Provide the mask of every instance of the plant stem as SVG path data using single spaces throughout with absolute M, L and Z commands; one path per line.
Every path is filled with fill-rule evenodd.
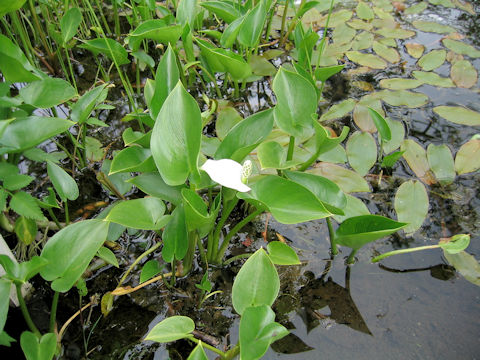
M 200 238 L 200 236 L 197 236 L 196 240 L 198 249 L 199 249 L 201 261 L 204 263 L 205 267 L 208 267 L 208 262 L 206 252 L 204 247 Z
M 294 151 L 295 142 L 295 138 L 294 136 L 290 136 L 290 139 L 288 149 L 287 157 L 286 161 L 288 161 L 292 160 Z
M 251 253 L 244 253 L 246 254 L 242 254 L 234 256 L 230 258 L 223 262 L 224 267 L 225 266 L 233 262 L 241 259 L 248 258 L 253 254 Z
M 195 229 L 194 231 L 190 231 L 188 235 L 189 246 L 187 252 L 187 253 L 183 260 L 183 267 L 182 272 L 180 276 L 183 276 L 189 273 L 192 267 L 195 250 L 196 242 L 197 244 L 198 233 Z
M 222 214 L 220 219 L 215 229 L 212 239 L 211 251 L 211 255 L 208 259 L 210 263 L 214 262 L 217 257 L 219 241 L 220 234 L 226 221 L 228 217 L 239 200 L 239 199 L 235 197 L 227 202 L 222 210 Z
M 378 262 L 379 261 L 387 257 L 395 255 L 402 254 L 419 251 L 430 249 L 435 249 L 441 247 L 438 245 L 428 245 L 426 246 L 422 246 L 413 248 L 405 249 L 401 249 L 388 252 L 375 257 L 372 259 L 372 263 Z
M 117 286 L 118 288 L 124 282 L 130 273 L 133 269 L 142 259 L 148 255 L 153 252 L 161 246 L 162 242 L 160 241 L 144 252 L 138 257 L 136 259 L 130 266 L 120 280 Z
M 53 333 L 55 332 L 56 318 L 57 309 L 59 297 L 60 293 L 57 291 L 55 291 L 54 296 L 52 302 L 50 317 L 50 323 L 49 332 Z
M 337 255 L 338 253 L 338 251 L 335 239 L 335 233 L 333 229 L 332 223 L 330 217 L 327 217 L 326 220 L 328 228 L 330 241 L 331 245 L 331 251 L 332 255 Z
M 17 295 L 19 302 L 22 314 L 29 328 L 36 336 L 40 338 L 41 334 L 37 327 L 35 325 L 29 313 L 24 299 L 22 294 L 21 287 L 22 285 L 17 283 L 16 285 L 15 283 Z
M 234 359 L 240 352 L 240 348 L 238 344 L 233 348 L 231 349 L 225 354 L 225 358 L 223 359 L 227 360 Z
M 280 46 L 283 46 L 286 40 L 285 35 L 287 34 L 284 34 L 286 21 L 287 14 L 288 8 L 289 0 L 285 0 L 284 10 L 283 12 L 281 26 L 280 33 L 281 35 Z
M 355 262 L 355 255 L 358 249 L 352 249 L 352 250 L 347 259 L 347 264 L 354 264 Z
M 226 359 L 226 354 L 220 350 L 204 342 L 202 342 L 194 337 L 195 336 L 189 336 L 188 339 L 197 344 L 201 343 L 203 347 L 204 347 L 217 354 L 221 356 L 221 359 Z
M 63 228 L 57 218 L 54 214 L 52 209 L 50 208 L 47 209 L 47 210 L 50 216 L 55 223 L 58 227 L 58 229 L 62 229 Z
M 234 226 L 234 227 L 225 237 L 218 252 L 216 257 L 216 261 L 217 263 L 221 263 L 222 259 L 232 237 L 239 231 L 249 222 L 251 221 L 257 216 L 265 210 L 261 208 L 255 211 Z

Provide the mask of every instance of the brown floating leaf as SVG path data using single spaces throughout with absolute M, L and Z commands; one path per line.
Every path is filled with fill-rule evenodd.
M 452 51 L 448 51 L 447 53 L 446 60 L 452 64 L 456 62 L 464 59 L 463 55 L 458 54 Z
M 436 182 L 434 177 L 430 170 L 425 149 L 419 144 L 415 141 L 411 139 L 405 139 L 401 147 L 401 150 L 406 152 L 403 153 L 403 157 L 407 162 L 411 169 L 420 180 L 428 185 L 432 184 Z
M 476 70 L 470 62 L 466 60 L 462 60 L 454 63 L 451 68 L 451 77 L 453 81 L 458 87 L 467 88 L 471 88 L 476 84 L 478 79 L 478 75 Z
M 455 169 L 459 175 L 475 171 L 480 168 L 480 139 L 473 139 L 462 145 L 456 155 L 455 160 Z
M 415 58 L 419 58 L 422 56 L 425 49 L 425 48 L 422 44 L 412 43 L 406 43 L 405 46 L 409 55 Z

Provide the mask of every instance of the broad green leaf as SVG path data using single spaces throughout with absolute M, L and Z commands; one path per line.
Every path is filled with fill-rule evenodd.
M 8 175 L 3 178 L 3 186 L 6 190 L 13 191 L 18 190 L 30 184 L 34 179 L 33 177 L 27 175 L 19 174 L 11 174 L 13 175 Z
M 256 360 L 261 358 L 267 351 L 271 343 L 287 335 L 288 331 L 285 327 L 275 322 L 275 314 L 269 306 L 263 305 L 264 306 L 247 307 L 241 317 L 239 331 L 240 357 L 241 360 Z
M 178 205 L 182 200 L 181 193 L 181 189 L 185 187 L 185 185 L 175 186 L 170 186 L 165 183 L 162 178 L 159 174 L 155 172 L 156 173 L 145 173 L 131 179 L 127 181 L 136 186 L 142 191 L 147 194 L 164 200 L 170 202 L 175 205 Z
M 398 189 L 395 196 L 394 207 L 399 221 L 408 223 L 404 230 L 408 234 L 412 234 L 420 228 L 424 221 L 428 213 L 429 203 L 427 192 L 423 184 L 417 181 L 410 180 L 403 183 Z
M 480 168 L 480 139 L 472 139 L 467 142 L 461 146 L 456 155 L 455 160 L 455 169 L 458 175 L 464 174 L 476 171 Z
M 456 254 L 461 252 L 469 246 L 470 242 L 470 234 L 458 234 L 446 239 L 441 239 L 438 245 L 448 254 Z
M 146 149 L 139 146 L 132 146 L 124 149 L 115 155 L 112 161 L 110 169 L 109 175 L 121 172 L 151 172 L 156 170 L 156 166 L 149 149 Z
M 413 57 L 418 59 L 419 58 L 422 56 L 425 50 L 425 49 L 424 45 L 416 43 L 406 43 L 405 46 L 409 55 Z
M 391 63 L 398 63 L 400 60 L 400 56 L 398 52 L 393 48 L 387 46 L 377 41 L 373 41 L 373 49 L 377 55 L 378 55 L 384 59 Z
M 433 107 L 433 111 L 440 116 L 454 123 L 463 125 L 476 126 L 480 126 L 480 113 L 460 106 L 438 106 L 434 108 Z
M 444 144 L 438 145 L 430 144 L 427 148 L 427 157 L 430 167 L 434 173 L 436 178 L 440 183 L 444 184 L 448 184 L 453 182 L 456 176 L 455 172 L 454 161 L 452 154 L 448 146 Z
M 416 32 L 414 31 L 403 29 L 399 27 L 393 28 L 384 27 L 375 31 L 375 33 L 382 36 L 386 38 L 405 39 L 413 37 L 416 35 Z
M 71 288 L 84 272 L 95 255 L 106 239 L 108 232 L 109 222 L 106 221 L 93 219 L 74 223 L 62 229 L 49 239 L 43 249 L 41 255 L 41 257 L 49 262 L 40 272 L 41 276 L 47 281 L 53 281 L 51 286 L 54 291 L 65 292 L 71 289 Z
M 425 21 L 419 20 L 417 20 L 412 23 L 414 27 L 422 31 L 427 32 L 432 32 L 441 34 L 448 33 L 456 32 L 456 29 L 453 28 L 447 25 L 443 25 L 436 22 Z
M 444 250 L 444 256 L 447 261 L 468 281 L 480 287 L 480 265 L 473 255 L 471 255 L 464 251 L 456 254 L 450 254 Z
M 331 106 L 328 110 L 328 111 L 321 115 L 320 120 L 318 121 L 322 122 L 331 121 L 331 120 L 340 119 L 344 117 L 354 109 L 356 102 L 355 100 L 351 99 L 347 99 L 338 104 Z
M 197 0 L 180 0 L 177 5 L 176 14 L 176 23 L 182 25 L 189 24 L 193 28 L 195 23 L 195 19 L 198 13 Z
M 206 236 L 213 226 L 220 208 L 221 198 L 221 194 L 217 195 L 211 207 L 210 212 L 208 212 L 207 206 L 203 200 L 194 190 L 184 188 L 182 191 L 183 204 L 185 213 L 185 220 L 188 231 L 198 230 L 200 237 Z
M 260 144 L 257 149 L 257 155 L 262 169 L 288 169 L 300 164 L 302 161 L 294 159 L 287 161 L 287 149 L 278 143 L 274 141 L 268 141 Z
M 0 345 L 3 346 L 10 347 L 11 345 L 11 343 L 16 342 L 16 340 L 10 336 L 4 331 L 1 331 L 0 334 Z
M 54 357 L 57 347 L 57 336 L 53 333 L 48 333 L 43 335 L 40 339 L 33 333 L 29 331 L 24 331 L 21 335 L 20 340 L 20 344 L 25 356 L 27 360 L 50 360 Z
M 346 145 L 346 151 L 348 158 L 350 164 L 355 171 L 362 176 L 366 175 L 370 169 L 375 164 L 377 157 L 377 146 L 371 134 L 366 132 L 355 132 L 350 137 Z
M 7 1 L 2 1 L 0 4 L 0 17 L 2 17 L 7 13 L 15 11 L 21 8 L 26 1 L 27 0 L 11 0 Z M 0 329 L 2 328 L 4 327 L 0 327 Z
M 104 160 L 99 172 L 97 172 L 97 178 L 104 188 L 109 192 L 114 194 L 119 193 L 123 195 L 127 192 L 132 188 L 132 184 L 127 181 L 131 179 L 131 173 L 119 173 L 108 175 L 110 171 L 111 164 L 111 160 Z M 116 191 L 113 190 L 113 188 L 108 186 L 111 183 L 116 189 Z
M 411 108 L 415 108 L 420 107 L 428 103 L 429 98 L 425 95 L 420 93 L 412 92 L 405 90 L 389 91 L 391 90 L 383 90 L 372 94 L 375 98 L 380 99 L 392 106 L 405 106 Z
M 170 342 L 184 338 L 189 337 L 195 329 L 195 325 L 192 319 L 188 317 L 184 316 L 173 316 L 165 319 L 153 327 L 151 331 L 146 335 L 145 340 L 155 341 L 162 343 Z
M 340 10 L 332 12 L 331 16 L 328 23 L 329 27 L 334 28 L 346 22 L 352 18 L 353 14 L 353 12 L 349 10 L 343 9 Z M 318 26 L 322 27 L 322 28 L 326 26 L 328 15 L 324 15 L 318 22 Z M 326 4 L 327 6 L 330 4 Z
M 237 18 L 228 25 L 223 32 L 220 39 L 220 43 L 223 48 L 232 48 L 233 44 L 236 42 L 238 34 L 240 31 L 242 27 L 242 22 L 243 22 L 245 18 L 244 16 L 240 16 Z
M 376 110 L 380 114 L 384 117 L 384 111 L 382 107 L 382 103 L 380 100 L 376 99 L 369 95 L 364 95 L 358 102 L 355 106 L 353 113 L 353 119 L 355 123 L 361 130 L 366 132 L 375 133 L 377 129 L 369 111 L 368 108 L 372 108 Z
M 285 171 L 284 173 L 287 177 L 289 179 L 303 186 L 313 193 L 323 204 L 327 210 L 334 214 L 343 215 L 343 210 L 346 205 L 346 197 L 337 184 L 326 178 L 321 176 L 303 172 Z
M 187 360 L 209 360 L 203 348 L 202 343 L 203 342 L 199 341 L 198 345 L 194 348 L 188 357 Z
M 362 53 L 358 51 L 346 51 L 346 55 L 350 61 L 360 64 L 360 65 L 369 67 L 375 69 L 383 69 L 387 67 L 387 63 L 382 59 L 372 54 Z
M 351 57 L 356 56 L 359 60 L 354 62 L 360 62 L 358 63 L 365 61 L 361 57 L 357 56 L 359 54 L 364 54 L 358 51 L 363 50 L 371 48 L 373 44 L 374 39 L 374 35 L 369 31 L 361 31 L 355 38 L 351 44 L 351 49 L 356 53 Z M 346 51 L 351 50 L 346 47 L 343 52 L 338 50 L 337 55 Z M 372 59 L 376 59 L 373 54 L 371 57 L 366 57 Z M 350 44 L 347 45 L 349 48 Z
M 247 62 L 241 56 L 234 52 L 229 50 L 219 48 L 211 49 L 211 53 L 215 56 L 217 61 L 221 64 L 224 69 L 224 71 L 228 72 L 235 81 L 239 81 L 247 79 L 251 74 L 251 69 Z
M 97 38 L 91 40 L 83 41 L 85 42 L 78 47 L 86 49 L 96 54 L 103 54 L 119 65 L 123 65 L 131 62 L 128 58 L 128 53 L 122 45 L 116 41 L 110 38 Z
M 60 21 L 60 27 L 63 41 L 64 45 L 71 40 L 76 33 L 80 24 L 82 20 L 82 14 L 78 7 L 74 7 L 67 10 Z
M 392 138 L 391 131 L 389 126 L 387 122 L 383 116 L 373 108 L 368 108 L 369 113 L 372 118 L 375 125 L 380 135 L 382 140 L 386 141 L 390 141 Z
M 125 146 L 130 146 L 136 144 L 141 146 L 145 148 L 150 148 L 151 130 L 146 133 L 141 132 L 139 131 L 135 131 L 134 132 L 132 128 L 128 128 L 122 133 L 122 137 Z
M 360 215 L 362 216 L 351 217 L 342 222 L 335 233 L 336 242 L 341 245 L 349 247 L 355 250 L 359 249 L 366 244 L 389 235 L 405 227 L 407 224 L 402 222 L 398 222 L 382 216 L 376 215 Z
M 444 87 L 446 88 L 455 86 L 451 79 L 449 78 L 442 77 L 434 72 L 414 71 L 412 73 L 416 80 L 411 80 L 414 81 L 419 81 L 422 83 L 438 87 Z
M 188 235 L 184 207 L 182 205 L 176 207 L 172 214 L 171 221 L 166 226 L 162 236 L 164 243 L 162 250 L 162 257 L 165 262 L 169 263 L 175 260 L 182 260 L 186 255 L 188 248 Z
M 232 128 L 243 120 L 243 118 L 234 107 L 228 106 L 223 108 L 218 111 L 217 118 L 215 122 L 215 131 L 219 140 L 223 140 L 228 133 Z
M 346 194 L 346 205 L 344 208 L 344 216 L 338 215 L 333 216 L 336 221 L 340 223 L 351 217 L 363 215 L 369 215 L 370 213 L 367 207 L 364 202 L 360 199 L 352 195 Z
M 318 81 L 322 81 L 323 82 L 335 74 L 341 71 L 345 66 L 346 65 L 334 65 L 336 66 L 320 67 L 315 69 L 315 77 Z
M 276 74 L 277 70 L 275 66 L 265 58 L 262 56 L 255 55 L 251 56 L 248 62 L 252 70 L 253 75 L 264 76 L 273 76 Z
M 0 34 L 0 69 L 6 81 L 15 82 L 29 82 L 34 81 L 47 76 L 39 71 L 34 69 L 21 49 L 8 38 L 2 34 Z
M 426 152 L 424 148 L 414 140 L 410 139 L 405 139 L 401 146 L 401 151 L 404 151 L 403 157 L 407 162 L 411 170 L 414 172 L 417 177 L 427 184 L 431 184 L 435 182 L 432 176 L 430 171 L 430 167 L 428 163 Z
M 170 44 L 175 44 L 182 34 L 183 26 L 179 24 L 175 25 L 169 25 L 162 19 L 156 19 L 152 20 L 148 20 L 143 22 L 133 31 L 129 35 L 126 40 L 130 48 L 134 51 L 138 51 L 138 50 L 143 39 L 151 39 L 163 44 L 172 43 Z
M 265 22 L 267 15 L 267 11 L 264 1 L 260 1 L 254 8 L 248 11 L 245 15 L 237 38 L 240 43 L 241 44 L 247 47 L 252 48 L 257 46 L 264 27 Z
M 198 171 L 197 163 L 200 149 L 202 125 L 200 111 L 197 103 L 189 93 L 184 88 L 180 81 L 167 98 L 159 113 L 153 129 L 151 141 L 151 151 L 159 172 L 166 184 L 174 186 L 184 184 L 187 178 L 190 174 L 197 175 Z
M 374 14 L 371 8 L 365 2 L 361 1 L 360 0 L 356 8 L 356 13 L 359 18 L 365 20 L 371 20 L 374 18 Z
M 445 61 L 446 57 L 446 51 L 443 49 L 439 50 L 433 50 L 428 53 L 424 55 L 419 59 L 417 64 L 425 71 L 430 71 L 435 69 L 442 65 Z
M 98 257 L 104 260 L 108 263 L 118 268 L 119 268 L 118 260 L 117 259 L 114 253 L 108 248 L 104 246 L 103 246 L 98 250 L 97 255 Z
M 37 225 L 35 220 L 27 218 L 23 216 L 19 216 L 15 222 L 15 231 L 17 238 L 21 241 L 26 245 L 30 245 L 35 239 L 37 232 Z
M 465 88 L 470 88 L 477 84 L 478 78 L 478 74 L 476 70 L 470 62 L 466 60 L 460 60 L 452 64 L 451 71 L 451 77 L 453 81 L 458 87 Z
M 296 265 L 300 264 L 298 257 L 294 250 L 286 244 L 282 242 L 278 241 L 273 241 L 268 243 L 267 248 L 268 254 L 272 262 L 276 265 Z
M 366 21 L 362 21 L 361 19 L 355 18 L 350 21 L 346 24 L 354 29 L 359 30 L 363 30 L 370 31 L 373 27 L 371 23 Z
M 299 74 L 286 70 L 282 66 L 273 80 L 273 88 L 277 100 L 277 104 L 274 109 L 274 115 L 275 121 L 279 128 L 291 135 L 297 137 L 301 137 L 312 133 L 313 129 L 313 125 L 312 114 L 316 114 L 317 104 L 317 96 L 314 87 L 304 78 Z
M 41 211 L 39 206 L 34 198 L 29 194 L 25 192 L 21 191 L 12 195 L 11 199 L 9 204 L 10 208 L 18 214 L 27 218 L 36 220 L 40 220 L 40 221 L 45 219 Z
M 3 331 L 6 321 L 9 308 L 10 296 L 10 292 L 12 284 L 12 282 L 2 278 L 1 280 L 0 278 L 0 331 Z
M 76 95 L 75 89 L 65 80 L 58 78 L 46 78 L 46 79 L 35 81 L 25 87 L 21 88 L 19 92 L 25 103 L 32 105 L 39 108 L 50 108 L 65 102 L 65 101 L 69 100 Z
M 369 186 L 365 179 L 355 172 L 347 169 L 341 166 L 325 162 L 317 164 L 313 169 L 306 171 L 309 173 L 319 175 L 325 177 L 329 179 L 338 185 L 345 193 L 358 192 L 369 192 L 371 191 Z
M 145 64 L 152 68 L 155 66 L 155 62 L 152 57 L 145 52 L 141 50 L 137 50 L 139 51 L 132 52 L 131 55 L 137 59 L 139 60 L 140 69 L 143 70 L 143 68 L 146 66 L 141 64 L 143 63 Z
M 261 112 L 258 112 L 248 117 L 240 122 L 231 129 L 221 143 L 215 153 L 215 159 L 222 159 L 229 158 L 238 162 L 240 162 L 260 143 L 268 136 L 272 130 L 274 120 L 273 109 L 269 109 Z
M 97 104 L 105 100 L 107 94 L 106 85 L 101 85 L 90 90 L 80 97 L 76 103 L 72 106 L 70 116 L 71 120 L 80 124 L 84 123 L 90 117 L 91 113 L 94 109 Z
M 247 308 L 264 305 L 271 306 L 279 293 L 280 283 L 279 277 L 274 265 L 267 254 L 263 249 L 259 249 L 251 256 L 248 259 L 241 268 L 236 277 L 232 289 L 232 301 L 234 309 L 238 314 L 242 315 Z
M 152 259 L 145 263 L 141 271 L 140 278 L 139 282 L 140 284 L 152 278 L 158 274 L 159 274 L 162 268 L 159 263 L 158 260 Z
M 104 157 L 104 149 L 101 142 L 93 137 L 87 136 L 85 139 L 85 146 L 86 156 L 88 160 L 93 161 L 101 161 Z
M 162 200 L 154 197 L 147 197 L 137 199 L 118 202 L 110 211 L 106 218 L 106 220 L 136 229 L 153 230 L 158 230 L 165 226 L 170 219 L 170 215 L 164 215 L 165 209 L 165 205 Z
M 397 151 L 395 152 L 390 154 L 384 157 L 382 161 L 381 166 L 385 168 L 392 168 L 395 164 L 403 155 L 405 151 Z
M 356 31 L 352 28 L 346 24 L 343 24 L 335 28 L 332 34 L 332 38 L 334 43 L 340 45 L 351 43 L 352 39 L 356 36 Z M 318 68 L 321 69 L 323 68 Z
M 473 58 L 477 58 L 480 57 L 480 50 L 475 49 L 474 47 L 463 42 L 446 38 L 442 40 L 443 45 L 450 50 L 451 50 L 456 53 L 461 55 L 465 55 Z
M 269 175 L 250 185 L 252 190 L 248 193 L 237 193 L 237 197 L 248 201 L 251 200 L 259 202 L 268 208 L 277 221 L 286 224 L 293 224 L 323 218 L 332 215 L 319 200 L 308 190 L 304 187 L 292 181 L 277 176 Z
M 159 112 L 168 96 L 177 84 L 180 78 L 180 74 L 175 53 L 170 43 L 167 50 L 161 59 L 157 68 L 155 80 L 155 91 L 149 105 L 151 114 L 153 119 L 157 119 Z
M 47 169 L 48 175 L 56 191 L 59 196 L 63 201 L 70 200 L 76 200 L 79 195 L 79 190 L 77 185 L 74 179 L 64 170 L 59 166 L 52 162 L 47 159 Z
M 428 7 L 428 3 L 425 1 L 421 1 L 423 2 L 416 3 L 411 5 L 404 10 L 404 13 L 408 15 L 420 14 L 421 13 Z
M 243 8 L 239 8 L 237 3 L 222 1 L 206 1 L 199 4 L 209 11 L 213 13 L 223 20 L 227 23 L 233 22 L 237 18 L 241 17 Z

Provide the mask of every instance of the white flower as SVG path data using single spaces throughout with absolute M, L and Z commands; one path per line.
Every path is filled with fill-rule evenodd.
M 242 182 L 242 178 L 246 179 L 244 175 L 248 172 L 248 166 L 251 170 L 251 163 L 249 164 L 247 160 L 244 165 L 247 169 L 243 169 L 242 165 L 235 161 L 230 159 L 212 160 L 208 159 L 201 167 L 200 169 L 204 170 L 210 177 L 214 181 L 223 186 L 234 189 L 241 192 L 246 192 L 252 190 Z

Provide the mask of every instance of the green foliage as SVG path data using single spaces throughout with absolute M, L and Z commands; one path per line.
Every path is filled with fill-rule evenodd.
M 56 351 L 57 339 L 55 333 L 49 333 L 45 334 L 39 339 L 33 332 L 26 331 L 21 334 L 20 341 L 21 347 L 24 353 L 27 360 L 49 360 L 53 359 Z
M 145 340 L 149 340 L 163 343 L 164 342 L 170 342 L 184 338 L 188 337 L 195 329 L 195 325 L 193 321 L 189 317 L 183 316 L 174 316 L 167 318 L 156 325 L 155 325 L 145 338 Z
M 123 201 L 118 203 L 111 209 L 106 218 L 106 220 L 132 228 L 148 230 L 158 230 L 167 224 L 170 220 L 170 215 L 164 215 L 165 209 L 165 203 L 160 199 L 152 197 L 143 197 L 145 198 Z

